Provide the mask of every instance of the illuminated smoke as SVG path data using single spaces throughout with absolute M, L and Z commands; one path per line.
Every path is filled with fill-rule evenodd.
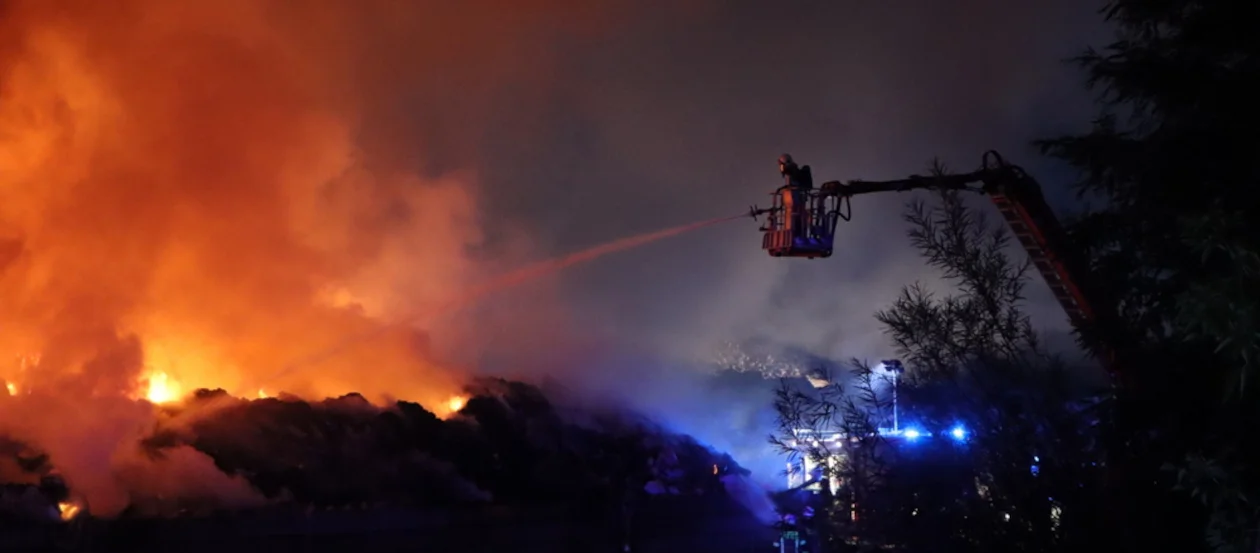
M 503 257 L 487 268 L 469 258 L 466 251 L 484 243 L 476 173 L 419 174 L 410 160 L 426 146 L 394 124 L 416 91 L 433 87 L 432 74 L 455 65 L 484 75 L 524 68 L 512 44 L 539 36 L 533 30 L 559 8 L 572 29 L 596 29 L 601 18 L 583 2 L 480 2 L 477 9 L 496 13 L 493 33 L 471 29 L 472 13 L 435 2 L 394 3 L 260 0 L 119 0 L 115 2 L 16 0 L 0 3 L 0 376 L 0 432 L 46 452 L 94 514 L 113 514 L 139 496 L 220 495 L 225 504 L 251 503 L 259 498 L 241 482 L 218 472 L 208 458 L 192 450 L 173 450 L 158 460 L 141 455 L 136 443 L 154 428 L 154 403 L 175 402 L 197 388 L 221 388 L 244 398 L 283 392 L 311 398 L 358 392 L 375 401 L 402 396 L 440 409 L 459 386 L 461 375 L 430 357 L 419 332 L 397 332 L 287 379 L 262 384 L 258 380 L 305 353 L 381 327 L 414 306 L 441 305 L 467 294 L 466 284 L 515 259 Z
M 450 314 L 487 296 L 529 281 L 552 275 L 567 268 L 594 260 L 610 254 L 642 246 L 657 241 L 724 222 L 745 218 L 745 214 L 712 219 L 615 240 L 576 252 L 530 264 L 494 278 L 470 289 L 446 304 L 435 309 L 411 315 L 391 325 L 382 326 L 365 335 L 354 336 L 318 353 L 290 364 L 272 378 L 280 378 L 289 376 L 302 369 L 319 364 L 363 343 L 377 338 L 395 330 L 419 323 L 426 327 L 432 325 L 436 319 Z

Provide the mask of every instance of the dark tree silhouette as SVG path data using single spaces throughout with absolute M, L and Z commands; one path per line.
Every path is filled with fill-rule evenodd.
M 1241 1 L 1122 1 L 1110 2 L 1104 14 L 1116 27 L 1117 39 L 1101 51 L 1088 51 L 1077 59 L 1101 94 L 1102 111 L 1091 132 L 1041 142 L 1044 151 L 1081 169 L 1080 195 L 1101 203 L 1073 224 L 1073 235 L 1092 261 L 1092 272 L 1116 302 L 1124 331 L 1134 340 L 1125 345 L 1124 364 L 1137 385 L 1121 391 L 1117 411 L 1118 448 L 1129 455 L 1124 493 L 1135 499 L 1132 525 L 1165 528 L 1152 547 L 1177 548 L 1170 540 L 1176 528 L 1198 529 L 1195 515 L 1176 508 L 1164 495 L 1174 485 L 1208 508 L 1207 541 L 1220 552 L 1256 551 L 1260 494 L 1255 467 L 1260 451 L 1253 443 L 1260 428 L 1260 405 L 1255 400 L 1254 383 L 1260 349 L 1260 289 L 1255 284 L 1260 272 L 1260 197 L 1252 190 L 1260 181 L 1260 168 L 1254 161 L 1260 142 L 1255 130 L 1260 120 L 1260 37 L 1253 31 L 1260 23 L 1260 3 Z
M 1007 232 L 964 204 L 956 193 L 943 193 L 934 206 L 914 202 L 907 212 L 912 242 L 958 293 L 938 296 L 921 283 L 909 286 L 889 309 L 876 314 L 901 354 L 907 373 L 898 385 L 903 417 L 938 435 L 922 441 L 880 436 L 876 429 L 889 426 L 889 395 L 878 374 L 857 361 L 849 378 L 814 389 L 794 388 L 785 381 L 775 401 L 782 427 L 772 440 L 790 454 L 807 457 L 842 484 L 835 498 L 822 498 L 821 540 L 827 547 L 861 549 L 893 546 L 905 551 L 1066 551 L 1099 546 L 1099 453 L 1095 443 L 1096 403 L 1056 358 L 1044 352 L 1021 305 L 1029 264 L 1011 262 Z M 971 431 L 963 444 L 948 439 L 944 432 L 960 423 Z M 813 437 L 835 430 L 847 435 L 840 447 Z M 825 460 L 839 452 L 844 460 L 830 467 Z

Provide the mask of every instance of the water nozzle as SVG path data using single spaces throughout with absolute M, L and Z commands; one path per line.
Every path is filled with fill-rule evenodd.
M 748 214 L 752 218 L 756 221 L 759 215 L 767 214 L 772 212 L 772 208 L 759 208 L 754 205 L 750 206 Z

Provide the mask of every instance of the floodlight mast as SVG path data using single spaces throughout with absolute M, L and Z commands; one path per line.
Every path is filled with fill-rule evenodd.
M 892 406 L 893 428 L 894 434 L 899 433 L 898 395 L 897 394 L 898 384 L 900 377 L 904 372 L 904 367 L 899 360 L 883 360 L 880 364 L 884 371 L 889 372 L 892 376 Z

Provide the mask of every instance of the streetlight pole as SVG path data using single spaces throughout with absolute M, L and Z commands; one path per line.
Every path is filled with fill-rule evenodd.
M 892 376 L 892 402 L 893 430 L 894 434 L 899 433 L 898 405 L 897 390 L 900 375 L 904 372 L 904 368 L 900 361 L 896 360 L 885 360 L 880 363 Z
M 893 381 L 893 387 L 892 400 L 894 432 L 895 433 L 899 432 L 897 393 L 898 376 L 894 372 Z

